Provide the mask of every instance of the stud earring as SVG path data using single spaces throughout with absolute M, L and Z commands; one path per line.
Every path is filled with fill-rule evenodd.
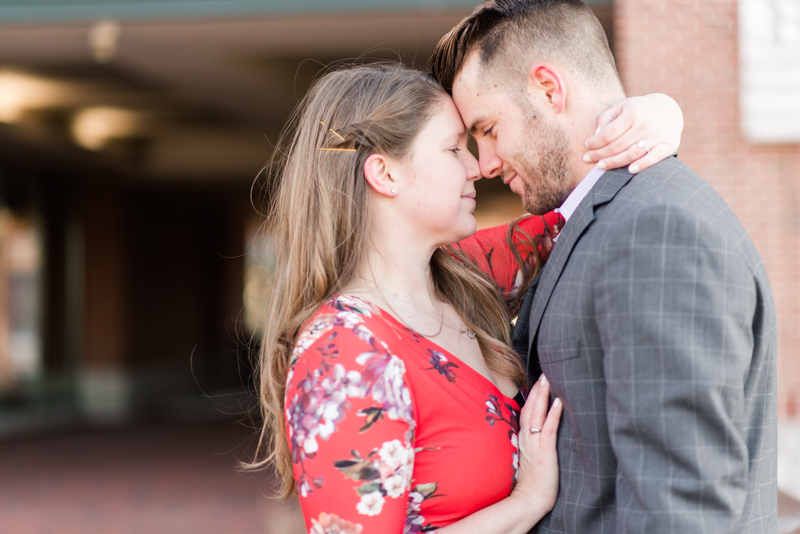
M 391 194 L 396 194 L 396 189 L 392 188 L 394 189 L 391 189 Z

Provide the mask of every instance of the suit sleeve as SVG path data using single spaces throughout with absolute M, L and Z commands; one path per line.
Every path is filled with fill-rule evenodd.
M 741 258 L 707 225 L 702 225 L 696 215 L 676 207 L 661 206 L 632 214 L 605 243 L 595 286 L 596 314 L 604 352 L 607 424 L 618 467 L 616 477 L 617 533 L 732 532 L 743 510 L 746 494 L 745 482 L 748 469 L 748 451 L 744 436 L 744 389 L 754 345 L 753 324 L 757 297 L 754 277 Z

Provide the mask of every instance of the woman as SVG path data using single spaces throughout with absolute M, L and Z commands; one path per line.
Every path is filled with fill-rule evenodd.
M 553 507 L 558 484 L 555 438 L 562 404 L 556 399 L 548 412 L 549 387 L 544 377 L 536 383 L 520 414 L 525 375 L 523 364 L 509 346 L 509 312 L 504 298 L 521 294 L 519 278 L 530 278 L 546 254 L 545 244 L 558 232 L 556 216 L 528 217 L 507 229 L 476 232 L 474 182 L 480 178 L 477 162 L 467 149 L 467 134 L 453 103 L 431 76 L 396 65 L 359 67 L 332 73 L 319 80 L 304 99 L 279 147 L 269 224 L 278 245 L 276 282 L 263 339 L 260 394 L 265 416 L 262 443 L 282 480 L 284 497 L 297 489 L 308 529 L 313 532 L 525 532 Z M 458 241 L 460 249 L 442 249 Z

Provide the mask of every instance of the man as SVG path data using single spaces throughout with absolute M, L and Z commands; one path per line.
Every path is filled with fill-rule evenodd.
M 439 43 L 433 59 L 434 73 L 451 93 L 466 125 L 478 143 L 481 171 L 486 178 L 499 177 L 520 195 L 527 211 L 539 215 L 557 208 L 567 221 L 547 262 L 523 306 L 515 338 L 527 338 L 530 381 L 535 380 L 541 367 L 564 406 L 558 445 L 561 483 L 556 507 L 536 526 L 535 532 L 597 533 L 757 533 L 777 532 L 776 441 L 776 314 L 766 272 L 755 247 L 725 202 L 709 185 L 674 157 L 633 176 L 625 169 L 606 171 L 582 160 L 585 139 L 593 134 L 601 111 L 622 101 L 624 94 L 603 30 L 589 8 L 578 0 L 492 0 L 480 6 Z M 633 147 L 643 154 L 649 149 L 646 139 Z

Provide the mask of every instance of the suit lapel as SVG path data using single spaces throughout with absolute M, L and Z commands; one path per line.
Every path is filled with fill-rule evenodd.
M 611 201 L 616 194 L 634 177 L 624 168 L 606 172 L 579 205 L 559 235 L 558 240 L 552 251 L 548 261 L 540 273 L 541 277 L 533 299 L 528 332 L 528 352 L 531 353 L 532 345 L 537 335 L 542 318 L 556 284 L 559 279 L 575 245 L 586 230 L 594 220 L 596 208 Z
M 512 347 L 520 356 L 526 365 L 528 364 L 529 332 L 530 318 L 533 300 L 538 285 L 541 278 L 542 271 L 540 270 L 536 275 L 530 285 L 523 301 L 520 307 L 519 313 L 511 337 Z

